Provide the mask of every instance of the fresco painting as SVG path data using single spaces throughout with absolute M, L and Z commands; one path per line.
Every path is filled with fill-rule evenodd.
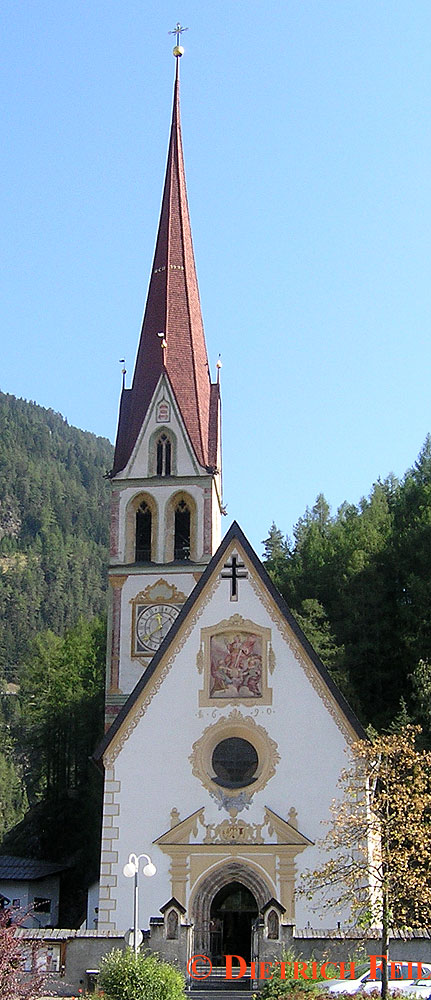
M 213 635 L 210 640 L 210 697 L 219 698 L 254 698 L 262 696 L 262 637 L 252 633 L 239 632 L 235 633 L 230 632 Z

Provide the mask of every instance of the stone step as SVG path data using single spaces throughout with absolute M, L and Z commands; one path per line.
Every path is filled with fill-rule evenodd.
M 227 1000 L 231 996 L 237 1000 L 251 1000 L 253 995 L 252 982 L 250 975 L 250 966 L 247 967 L 245 973 L 240 977 L 236 975 L 240 969 L 234 966 L 233 971 L 234 979 L 226 979 L 226 966 L 213 966 L 210 976 L 205 978 L 206 969 L 204 965 L 197 965 L 194 979 L 189 980 L 187 992 L 193 1000 L 205 1000 L 209 995 L 212 1000 Z
M 230 979 L 226 979 L 226 970 L 224 966 L 220 967 L 213 967 L 210 976 L 204 979 L 206 970 L 204 966 L 196 966 L 195 978 L 189 981 L 188 990 L 192 996 L 198 1000 L 199 994 L 205 997 L 210 993 L 212 1000 L 218 1000 L 217 993 L 226 1000 L 229 994 L 235 995 L 236 1000 L 250 1000 L 252 993 L 252 982 L 250 976 L 250 967 L 247 967 L 246 972 L 240 977 Z M 234 966 L 233 972 L 234 978 L 237 971 Z
M 210 994 L 212 1000 L 226 1000 L 231 995 L 237 1000 L 251 1000 L 251 998 L 256 991 L 251 989 L 251 982 L 249 978 L 244 980 L 236 986 L 234 982 L 222 980 L 211 981 L 211 977 L 204 983 L 190 984 L 187 989 L 187 993 L 191 1000 L 202 1000 Z
M 210 986 L 206 989 L 198 988 L 187 989 L 187 996 L 192 1000 L 207 1000 L 208 997 L 211 1000 L 229 1000 L 230 997 L 233 1000 L 251 1000 L 256 991 L 247 990 L 233 989 L 231 983 L 228 982 L 223 990 L 220 986 Z

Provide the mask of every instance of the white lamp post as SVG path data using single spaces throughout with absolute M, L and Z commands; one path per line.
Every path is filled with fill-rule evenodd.
M 138 951 L 138 880 L 139 862 L 141 858 L 146 858 L 147 863 L 143 869 L 144 875 L 151 878 L 156 872 L 156 868 L 148 855 L 144 853 L 137 856 L 132 853 L 123 869 L 123 875 L 129 878 L 134 877 L 134 915 L 133 938 L 134 953 L 136 958 Z

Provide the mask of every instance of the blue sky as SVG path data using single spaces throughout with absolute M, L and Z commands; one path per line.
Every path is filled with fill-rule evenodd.
M 160 3 L 152 9 L 141 0 L 2 0 L 0 80 L 3 107 L 0 310 L 3 340 L 1 389 L 61 412 L 75 425 L 114 439 L 122 357 L 133 367 L 157 227 L 168 138 L 174 66 L 168 32 L 179 18 L 188 28 L 181 68 L 183 134 L 191 218 L 208 349 L 213 375 L 218 354 L 222 356 L 225 501 L 229 512 L 225 527 L 235 516 L 259 551 L 273 519 L 286 533 L 321 490 L 335 509 L 344 500 L 357 502 L 379 475 L 401 474 L 412 464 L 430 428 L 431 304 L 430 116 L 430 0 L 313 0 Z

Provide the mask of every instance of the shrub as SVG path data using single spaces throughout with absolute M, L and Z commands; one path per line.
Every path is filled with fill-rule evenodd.
M 279 997 L 288 997 L 293 994 L 299 1000 L 305 994 L 314 994 L 321 997 L 326 991 L 327 983 L 320 974 L 320 969 L 323 959 L 317 962 L 317 969 L 313 969 L 312 958 L 306 962 L 291 950 L 285 950 L 272 968 L 272 978 L 265 981 L 259 995 L 259 1000 L 275 1000 Z M 294 977 L 294 962 L 299 963 L 300 970 L 305 965 L 304 973 L 309 977 L 306 979 L 301 975 Z M 282 969 L 280 962 L 285 964 L 285 978 L 280 977 Z M 334 968 L 334 978 L 336 975 L 336 968 Z M 328 978 L 330 973 L 328 968 Z
M 133 950 L 129 948 L 124 951 L 115 949 L 102 959 L 98 986 L 105 995 L 105 1000 L 184 1000 L 185 994 L 185 981 L 181 972 L 170 964 L 159 959 L 156 954 L 140 953 L 135 957 Z

